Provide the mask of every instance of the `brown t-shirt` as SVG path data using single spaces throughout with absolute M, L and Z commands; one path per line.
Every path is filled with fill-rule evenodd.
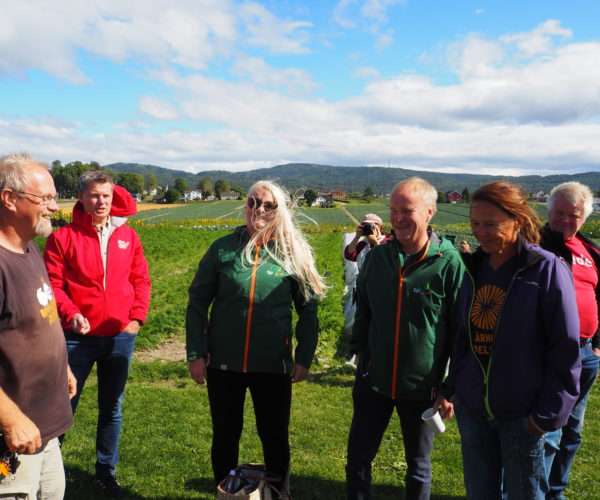
M 13 253 L 0 245 L 0 386 L 15 403 L 38 427 L 44 443 L 62 434 L 73 424 L 72 413 L 68 394 L 67 373 L 67 357 L 65 341 L 58 316 L 55 299 L 41 255 L 35 243 L 30 242 L 24 254 Z

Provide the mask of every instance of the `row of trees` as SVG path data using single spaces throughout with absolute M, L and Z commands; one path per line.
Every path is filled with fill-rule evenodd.
M 103 170 L 110 174 L 117 184 L 133 194 L 152 193 L 155 189 L 159 192 L 163 192 L 163 187 L 159 186 L 157 176 L 151 173 L 143 174 L 120 172 L 110 169 L 104 168 L 97 162 L 84 163 L 80 161 L 71 162 L 64 165 L 57 160 L 52 163 L 50 171 L 60 198 L 72 198 L 77 196 L 79 185 L 79 178 L 82 173 L 91 170 Z M 236 186 L 232 188 L 228 182 L 221 179 L 216 181 L 213 187 L 211 179 L 207 177 L 203 177 L 197 181 L 194 188 L 202 192 L 202 197 L 206 198 L 213 195 L 220 199 L 222 193 L 236 191 L 241 198 L 246 194 L 245 190 Z M 187 181 L 181 178 L 176 178 L 174 184 L 165 193 L 166 200 L 171 203 L 178 201 L 183 197 L 183 193 L 189 189 Z
M 208 177 L 201 177 L 196 183 L 194 187 L 197 190 L 201 192 L 203 199 L 213 195 L 217 198 L 221 200 L 221 194 L 233 191 L 237 192 L 242 198 L 247 192 L 238 186 L 231 187 L 229 183 L 225 180 L 220 179 L 215 182 L 214 187 L 210 178 Z M 189 186 L 186 180 L 181 178 L 175 179 L 173 188 L 179 192 L 182 193 L 188 190 Z
M 143 193 L 145 189 L 149 191 L 158 188 L 158 182 L 157 178 L 154 174 L 150 173 L 144 175 L 124 172 L 117 172 L 111 169 L 102 168 L 98 162 L 85 163 L 77 161 L 62 165 L 60 161 L 55 160 L 50 171 L 60 198 L 69 198 L 76 197 L 79 189 L 79 178 L 84 172 L 92 170 L 101 170 L 105 171 L 111 175 L 116 183 L 124 188 L 128 191 L 134 194 Z

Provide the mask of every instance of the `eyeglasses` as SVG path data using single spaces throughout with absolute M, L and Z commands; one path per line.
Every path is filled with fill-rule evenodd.
M 264 202 L 258 198 L 253 197 L 249 197 L 247 201 L 247 206 L 251 209 L 255 210 L 263 206 L 266 212 L 275 210 L 279 207 L 277 204 L 269 202 Z
M 51 201 L 57 201 L 59 196 L 58 194 L 52 195 L 37 195 L 32 193 L 21 191 L 17 193 L 33 196 L 40 199 L 42 205 L 47 205 L 51 203 Z

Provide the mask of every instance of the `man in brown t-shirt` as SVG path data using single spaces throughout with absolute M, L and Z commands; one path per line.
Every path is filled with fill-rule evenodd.
M 14 460 L 0 466 L 0 498 L 34 498 L 52 500 L 63 498 L 65 486 L 64 472 L 58 439 L 72 424 L 72 414 L 69 399 L 75 394 L 76 382 L 68 367 L 65 342 L 57 312 L 56 303 L 39 249 L 32 240 L 36 236 L 46 237 L 51 233 L 50 215 L 58 210 L 55 186 L 47 168 L 25 154 L 14 154 L 0 158 L 0 431 L 0 446 L 18 454 L 18 467 Z

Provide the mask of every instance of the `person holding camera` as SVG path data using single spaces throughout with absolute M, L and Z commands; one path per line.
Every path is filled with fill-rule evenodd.
M 345 330 L 350 336 L 353 326 L 356 309 L 355 290 L 357 277 L 366 256 L 372 247 L 378 246 L 386 237 L 382 232 L 382 220 L 377 214 L 368 214 L 363 217 L 361 222 L 357 227 L 354 237 L 349 244 L 344 247 L 344 258 L 348 261 L 355 263 L 352 268 L 346 279 L 347 285 L 347 294 L 344 307 Z M 354 355 L 348 360 L 348 364 L 356 366 L 356 356 Z
M 380 244 L 385 237 L 382 231 L 382 220 L 377 214 L 368 214 L 363 217 L 361 222 L 358 226 L 353 240 L 347 245 L 344 251 L 344 257 L 349 261 L 357 262 L 359 269 L 366 255 L 371 248 Z

